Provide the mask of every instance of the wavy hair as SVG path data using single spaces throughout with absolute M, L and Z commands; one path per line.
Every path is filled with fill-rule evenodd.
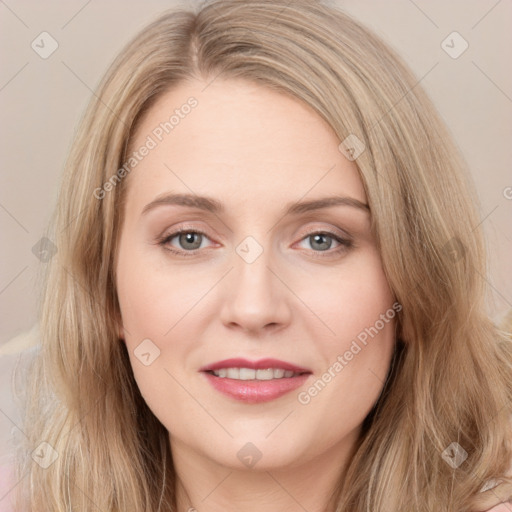
M 505 477 L 511 460 L 512 342 L 493 324 L 486 309 L 485 252 L 476 209 L 477 197 L 467 176 L 466 166 L 437 112 L 408 67 L 381 40 L 337 8 L 312 0 L 215 0 L 194 11 L 181 9 L 166 12 L 144 29 L 123 50 L 110 67 L 89 104 L 71 148 L 49 237 L 59 248 L 48 267 L 40 313 L 40 349 L 32 364 L 24 420 L 27 439 L 19 464 L 19 509 L 25 511 L 175 511 L 175 476 L 167 431 L 150 411 L 136 386 L 125 345 L 119 338 L 120 314 L 116 290 L 115 265 L 123 205 L 128 179 L 121 180 L 99 200 L 97 192 L 121 167 L 130 153 L 130 145 L 143 117 L 161 95 L 191 77 L 212 80 L 216 78 L 247 80 L 288 95 L 312 107 L 331 126 L 341 142 L 359 140 L 365 148 L 356 161 L 372 214 L 372 225 L 390 287 L 403 308 L 399 314 L 397 350 L 383 394 L 368 417 L 343 481 L 333 491 L 332 510 L 339 512 L 433 511 L 450 512 L 482 511 L 512 496 L 512 479 Z M 29 455 L 44 440 L 59 456 L 47 469 L 33 462 Z M 442 457 L 448 447 L 461 446 L 469 456 L 455 469 Z M 500 485 L 486 490 L 482 486 L 493 479 Z

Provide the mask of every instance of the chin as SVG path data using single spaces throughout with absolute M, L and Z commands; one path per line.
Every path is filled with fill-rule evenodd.
M 276 435 L 274 439 L 264 438 L 268 435 L 267 431 L 263 433 L 246 434 L 229 440 L 226 445 L 220 446 L 213 453 L 210 444 L 208 456 L 216 463 L 234 470 L 269 471 L 274 471 L 302 465 L 306 459 L 295 432 L 292 436 L 287 434 L 285 439 L 281 436 Z

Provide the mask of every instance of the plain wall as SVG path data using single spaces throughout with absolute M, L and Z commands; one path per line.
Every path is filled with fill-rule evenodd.
M 24 333 L 32 328 L 37 320 L 37 276 L 43 264 L 31 250 L 43 236 L 55 203 L 61 174 L 76 126 L 99 80 L 116 54 L 133 35 L 162 11 L 177 5 L 192 5 L 200 2 L 110 0 L 106 2 L 88 1 L 12 1 L 0 3 L 0 105 L 2 113 L 0 147 L 2 158 L 0 185 L 0 221 L 2 252 L 0 274 L 0 348 L 15 337 L 14 345 L 22 346 Z M 480 218 L 487 237 L 490 256 L 490 312 L 498 320 L 512 305 L 511 247 L 512 243 L 512 178 L 511 174 L 512 82 L 510 51 L 512 44 L 512 6 L 510 2 L 490 0 L 427 1 L 397 0 L 387 1 L 347 0 L 333 2 L 374 30 L 404 57 L 436 104 L 467 160 L 480 197 Z M 30 45 L 45 30 L 58 42 L 58 49 L 44 60 Z M 470 46 L 457 58 L 451 58 L 440 45 L 455 30 Z M 452 53 L 464 42 L 452 36 L 447 41 Z

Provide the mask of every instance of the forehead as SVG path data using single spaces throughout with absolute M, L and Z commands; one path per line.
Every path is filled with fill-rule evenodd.
M 198 80 L 181 83 L 161 97 L 146 114 L 135 135 L 131 150 L 136 151 L 144 146 L 152 147 L 129 173 L 128 202 L 142 204 L 165 192 L 174 191 L 201 194 L 244 201 L 254 197 L 264 199 L 267 204 L 273 201 L 280 203 L 327 193 L 348 195 L 362 202 L 366 201 L 364 189 L 355 164 L 347 160 L 338 149 L 339 139 L 331 128 L 311 107 L 289 96 L 260 85 L 241 80 L 222 80 L 218 78 L 209 84 Z

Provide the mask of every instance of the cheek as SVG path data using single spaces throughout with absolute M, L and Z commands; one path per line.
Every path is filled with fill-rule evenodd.
M 162 338 L 194 307 L 205 292 L 205 288 L 214 282 L 211 275 L 203 275 L 198 272 L 189 272 L 183 267 L 176 267 L 172 268 L 162 256 L 163 250 L 151 248 L 145 252 L 135 247 L 131 252 L 126 248 L 121 248 L 117 271 L 117 289 L 123 324 L 126 331 L 126 340 L 131 337 L 133 341 L 142 336 L 157 340 Z
M 128 241 L 121 245 L 117 267 L 117 291 L 124 331 L 123 335 L 136 381 L 142 395 L 152 410 L 160 417 L 165 417 L 166 397 L 181 397 L 183 392 L 177 381 L 173 379 L 174 374 L 181 382 L 181 378 L 176 371 L 176 365 L 180 371 L 188 353 L 197 344 L 199 339 L 195 330 L 198 323 L 194 308 L 214 281 L 211 273 L 199 276 L 197 272 L 188 272 L 183 268 L 171 268 L 166 263 L 165 258 L 153 258 L 136 247 L 131 247 Z M 152 246 L 150 253 L 156 252 Z
M 159 420 L 168 428 L 172 423 L 168 408 L 170 402 L 179 404 L 183 391 L 173 377 L 175 373 L 169 362 L 169 355 L 180 361 L 184 358 L 186 343 L 178 343 L 179 339 L 186 340 L 183 336 L 176 337 L 180 328 L 172 328 L 186 313 L 187 300 L 183 300 L 183 296 L 190 294 L 190 289 L 182 294 L 183 286 L 175 286 L 174 281 L 156 267 L 141 263 L 144 258 L 138 258 L 132 253 L 130 257 L 120 258 L 117 275 L 117 289 L 124 331 L 124 338 L 135 380 L 142 396 L 149 407 Z M 168 346 L 171 339 L 173 343 L 171 352 Z
M 391 309 L 393 304 L 393 296 L 383 270 L 379 254 L 375 249 L 361 251 L 337 269 L 330 269 L 326 272 L 318 272 L 315 276 L 314 283 L 310 281 L 303 289 L 301 293 L 304 300 L 323 322 L 322 335 L 324 349 L 332 358 L 332 352 L 342 350 L 346 344 L 377 322 L 380 330 L 384 330 L 382 325 L 381 316 Z M 392 309 L 388 316 L 395 317 L 396 312 Z
M 323 336 L 316 335 L 316 348 L 319 358 L 316 376 L 298 397 L 298 401 L 307 409 L 307 414 L 323 416 L 328 413 L 329 420 L 344 430 L 360 424 L 378 398 L 385 381 L 394 349 L 396 317 L 401 305 L 395 303 L 381 264 L 377 251 L 368 251 L 355 258 L 338 272 L 317 281 L 317 287 L 309 292 L 307 299 L 311 307 L 330 329 L 323 329 Z M 333 437 L 339 434 L 336 428 L 332 432 Z

